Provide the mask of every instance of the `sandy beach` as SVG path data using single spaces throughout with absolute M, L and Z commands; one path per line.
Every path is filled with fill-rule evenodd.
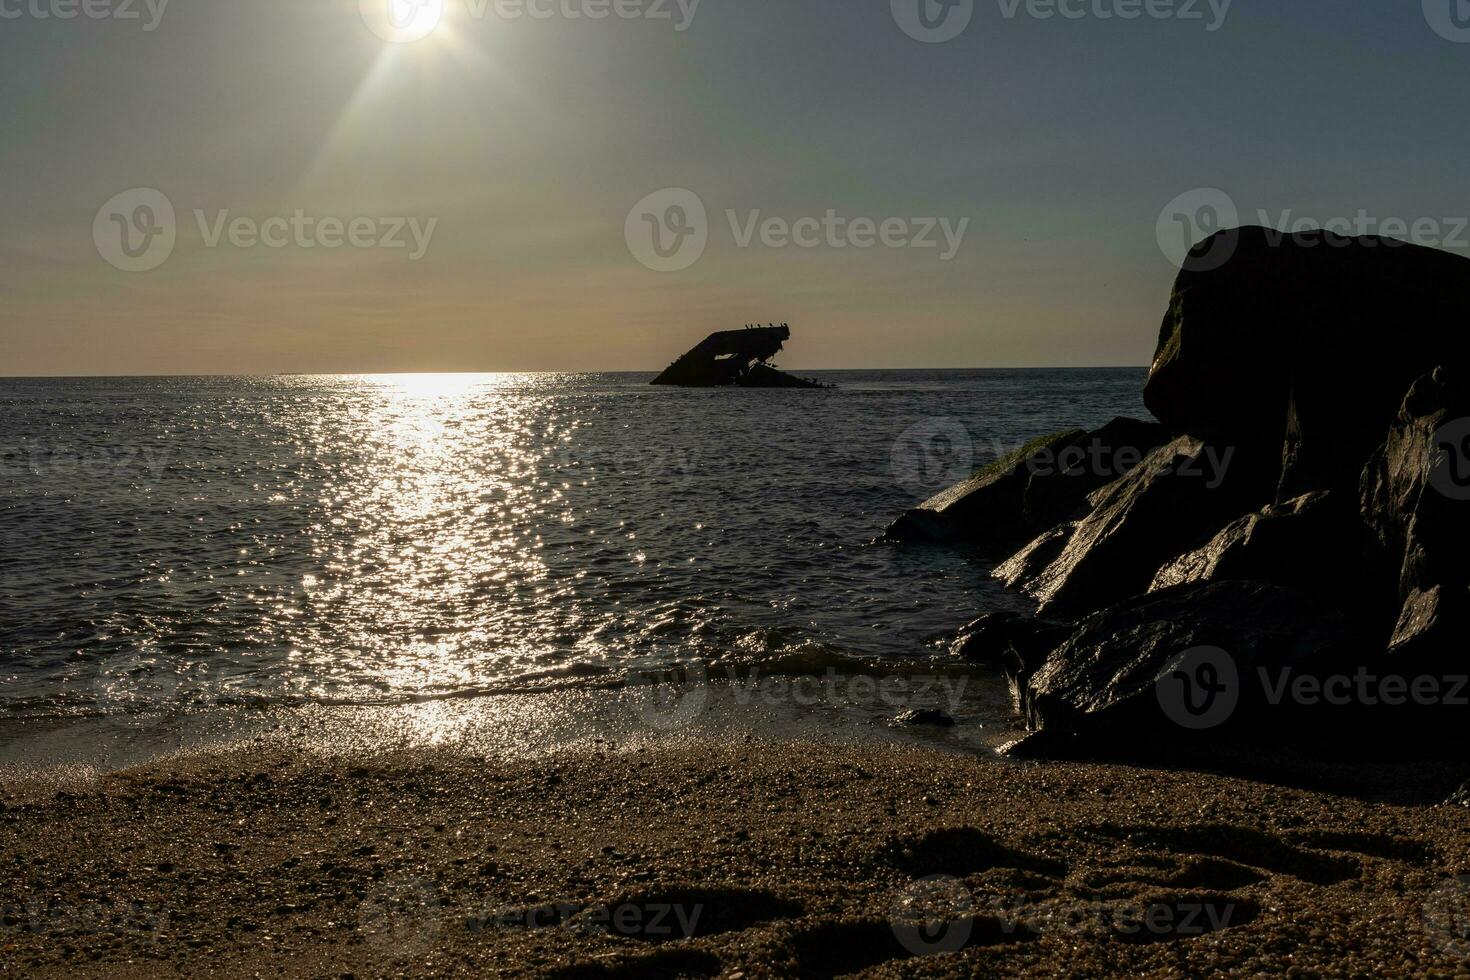
M 602 751 L 576 749 L 515 762 L 445 747 L 355 758 L 260 744 L 195 752 L 69 786 L 24 777 L 0 787 L 0 889 L 7 898 L 0 941 L 6 970 L 35 975 L 726 977 L 1141 975 L 1463 975 L 1470 972 L 1470 940 L 1464 935 L 1470 867 L 1470 809 L 1425 803 L 1451 774 L 1432 765 L 1350 796 L 1196 772 L 1063 763 L 1020 763 L 911 745 L 842 745 L 725 735 Z

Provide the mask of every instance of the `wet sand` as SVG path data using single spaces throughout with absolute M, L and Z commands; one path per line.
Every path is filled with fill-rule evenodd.
M 572 749 L 516 761 L 440 746 L 371 757 L 261 744 L 202 751 L 105 776 L 68 789 L 23 777 L 0 784 L 0 893 L 5 896 L 0 956 L 5 972 L 110 976 L 192 975 L 676 977 L 1072 975 L 1470 975 L 1470 884 L 1470 809 L 1402 800 L 1433 793 L 1444 772 L 1397 785 L 1385 769 L 1387 802 L 1216 775 L 1073 763 L 1016 763 L 904 744 L 835 745 L 728 735 L 613 749 Z

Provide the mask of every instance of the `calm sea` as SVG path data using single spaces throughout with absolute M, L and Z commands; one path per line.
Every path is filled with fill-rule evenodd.
M 0 718 L 35 719 L 188 712 L 229 704 L 383 704 L 603 685 L 633 669 L 690 662 L 815 671 L 834 663 L 921 663 L 944 654 L 938 638 L 983 611 L 1009 601 L 987 578 L 988 564 L 957 550 L 891 547 L 877 539 L 898 512 L 1029 438 L 1064 427 L 1097 425 L 1118 414 L 1141 415 L 1142 370 L 822 372 L 834 391 L 690 391 L 649 387 L 649 375 L 560 375 L 0 380 Z

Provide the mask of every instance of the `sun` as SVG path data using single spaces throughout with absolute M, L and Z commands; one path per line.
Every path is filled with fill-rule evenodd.
M 409 43 L 421 40 L 433 34 L 444 19 L 445 0 L 360 0 L 360 8 L 364 20 L 372 31 L 385 40 L 395 43 Z

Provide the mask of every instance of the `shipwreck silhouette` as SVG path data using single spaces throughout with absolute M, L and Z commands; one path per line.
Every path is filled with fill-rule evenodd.
M 654 380 L 651 384 L 688 387 L 810 388 L 828 387 L 815 381 L 796 377 L 776 369 L 767 362 L 780 352 L 791 334 L 788 324 L 761 326 L 748 326 L 744 329 L 714 333 L 676 361 Z

